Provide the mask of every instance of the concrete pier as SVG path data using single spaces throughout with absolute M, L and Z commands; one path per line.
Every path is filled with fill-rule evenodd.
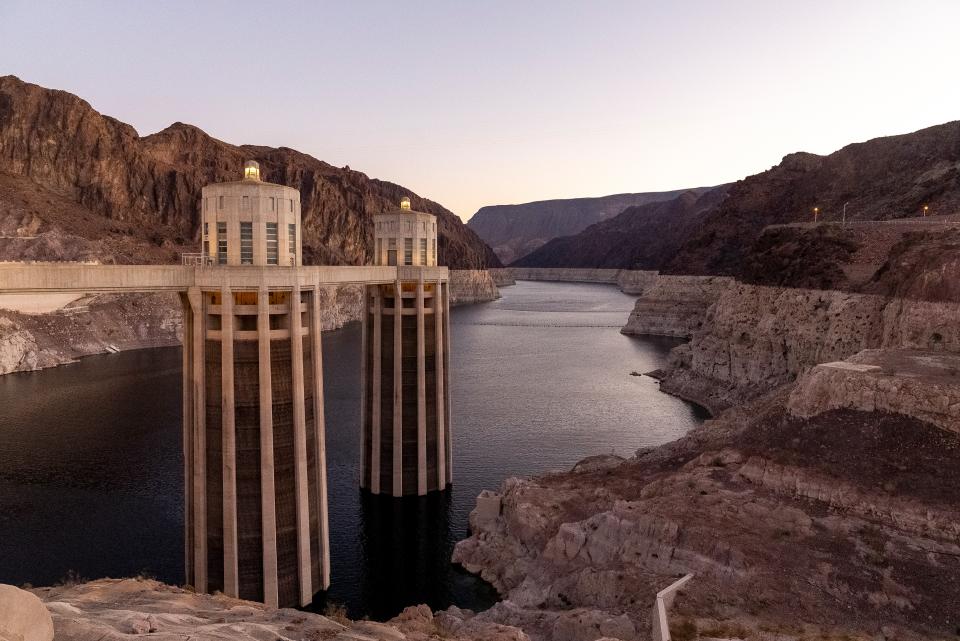
M 397 279 L 392 284 L 367 286 L 364 298 L 363 338 L 363 389 L 361 443 L 361 486 L 373 493 L 395 496 L 424 495 L 432 491 L 445 489 L 452 481 L 448 370 L 449 332 L 444 324 L 449 312 L 448 277 L 430 274 L 436 263 L 436 224 L 433 215 L 410 211 L 407 202 L 401 209 L 375 216 L 375 261 L 378 265 L 397 266 Z

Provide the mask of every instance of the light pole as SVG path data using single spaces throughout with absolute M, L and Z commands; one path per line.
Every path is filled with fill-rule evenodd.
M 819 212 L 820 211 L 819 207 L 815 207 L 813 208 L 814 222 L 818 222 Z
M 929 206 L 925 204 L 922 208 L 923 217 L 926 217 L 928 214 Z

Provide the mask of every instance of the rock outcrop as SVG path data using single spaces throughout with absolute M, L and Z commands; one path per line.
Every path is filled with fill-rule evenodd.
M 689 338 L 703 325 L 709 308 L 734 285 L 734 280 L 724 277 L 710 277 L 658 275 L 654 272 L 623 272 L 627 274 L 639 274 L 643 277 L 634 277 L 622 288 L 628 293 L 636 293 L 640 295 L 622 332 L 631 335 L 659 335 Z
M 650 607 L 657 591 L 687 573 L 696 574 L 672 609 L 671 630 L 685 630 L 685 638 L 777 639 L 782 640 L 871 638 L 898 639 L 945 638 L 954 634 L 960 621 L 960 534 L 956 496 L 960 496 L 960 442 L 957 434 L 899 415 L 833 410 L 806 420 L 790 416 L 785 408 L 787 392 L 779 391 L 726 413 L 676 442 L 639 452 L 634 459 L 597 468 L 590 466 L 528 480 L 508 479 L 497 493 L 484 493 L 471 517 L 471 537 L 457 544 L 453 558 L 470 571 L 478 572 L 498 589 L 505 600 L 479 617 L 521 627 L 535 639 L 649 639 Z
M 787 407 L 792 416 L 807 418 L 837 409 L 850 409 L 868 412 L 880 411 L 916 418 L 955 433 L 960 433 L 960 354 L 906 350 L 866 350 L 846 360 L 818 365 L 802 375 L 791 393 Z
M 333 610 L 330 617 L 292 609 L 278 609 L 221 595 L 203 595 L 147 579 L 102 579 L 97 581 L 33 590 L 44 602 L 33 597 L 42 610 L 44 603 L 52 618 L 57 641 L 117 641 L 142 636 L 161 641 L 181 641 L 186 638 L 201 641 L 262 641 L 269 639 L 296 641 L 314 641 L 321 639 L 340 641 L 426 641 L 430 639 L 444 639 L 470 641 L 530 641 L 519 629 L 478 619 L 473 613 L 455 608 L 434 614 L 425 606 L 412 606 L 387 623 L 348 620 L 341 612 Z
M 488 270 L 451 270 L 449 283 L 450 291 L 450 305 L 462 305 L 495 300 L 500 297 L 497 285 Z

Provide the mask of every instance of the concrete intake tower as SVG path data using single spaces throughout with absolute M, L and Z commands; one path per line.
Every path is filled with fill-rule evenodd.
M 220 285 L 215 289 L 192 287 L 184 294 L 184 446 L 186 473 L 186 580 L 201 592 L 221 591 L 230 596 L 284 606 L 307 605 L 316 592 L 329 586 L 329 566 L 322 363 L 318 290 L 301 291 L 300 278 L 279 278 L 268 284 L 265 274 L 300 268 L 300 191 L 260 180 L 258 163 L 246 162 L 243 180 L 204 186 L 202 193 L 202 260 Z
M 361 443 L 361 486 L 373 493 L 397 496 L 424 495 L 431 491 L 445 489 L 452 481 L 449 385 L 449 303 L 448 280 L 443 277 L 428 279 L 423 268 L 437 265 L 437 223 L 434 215 L 411 210 L 409 199 L 403 198 L 399 210 L 374 215 L 374 265 L 397 266 L 397 281 L 388 285 L 370 285 L 365 288 L 363 324 L 363 395 Z

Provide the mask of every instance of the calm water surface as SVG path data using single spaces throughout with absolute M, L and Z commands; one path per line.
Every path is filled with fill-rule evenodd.
M 673 440 L 701 421 L 704 415 L 691 405 L 660 393 L 654 380 L 628 374 L 660 367 L 674 341 L 630 338 L 619 333 L 635 300 L 611 286 L 523 282 L 502 290 L 503 299 L 452 311 L 452 387 L 454 482 L 453 490 L 424 498 L 394 499 L 367 496 L 358 491 L 360 332 L 357 324 L 324 335 L 331 539 L 332 587 L 312 608 L 322 609 L 327 601 L 346 604 L 352 616 L 390 617 L 406 605 L 426 602 L 437 609 L 452 604 L 481 609 L 495 600 L 492 588 L 448 563 L 454 543 L 467 534 L 467 517 L 480 490 L 497 488 L 505 477 L 566 468 L 587 455 L 613 452 L 627 457 L 637 448 Z M 0 377 L 0 583 L 50 585 L 73 571 L 83 577 L 124 576 L 145 572 L 170 583 L 183 582 L 183 538 L 180 349 L 170 348 L 97 356 L 56 369 Z

